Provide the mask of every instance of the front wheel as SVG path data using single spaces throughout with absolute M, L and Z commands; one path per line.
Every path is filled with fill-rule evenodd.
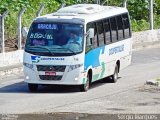
M 115 68 L 114 73 L 111 77 L 111 82 L 116 83 L 118 79 L 118 74 L 119 70 L 118 69 L 118 65 L 116 64 Z
M 30 92 L 36 92 L 38 89 L 38 84 L 30 84 L 29 82 L 28 87 Z
M 81 92 L 85 92 L 89 90 L 90 84 L 90 79 L 89 75 L 87 75 L 87 79 L 86 83 L 80 86 L 80 90 Z

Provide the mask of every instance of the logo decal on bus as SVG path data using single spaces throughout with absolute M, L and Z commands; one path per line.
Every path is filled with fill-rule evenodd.
M 40 56 L 31 56 L 32 62 L 34 63 L 38 63 L 40 60 Z

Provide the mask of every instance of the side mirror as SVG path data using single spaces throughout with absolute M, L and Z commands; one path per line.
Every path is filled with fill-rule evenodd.
M 22 35 L 26 40 L 28 33 L 29 29 L 27 27 L 23 27 L 22 30 Z
M 88 32 L 90 33 L 88 35 L 89 39 L 90 39 L 94 37 L 94 28 L 90 28 Z

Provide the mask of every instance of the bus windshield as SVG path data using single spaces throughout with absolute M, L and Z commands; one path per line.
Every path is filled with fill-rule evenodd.
M 28 34 L 25 47 L 25 51 L 33 54 L 40 55 L 48 56 L 49 55 L 71 55 L 77 54 L 82 52 L 83 48 L 83 25 L 78 24 L 56 23 L 33 23 L 30 28 L 30 30 Z

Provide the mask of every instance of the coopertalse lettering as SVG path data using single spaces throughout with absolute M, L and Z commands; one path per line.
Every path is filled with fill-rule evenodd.
M 123 50 L 124 52 L 124 45 L 120 45 L 122 46 L 119 46 L 109 49 L 109 55 L 111 55 L 122 52 Z
M 64 58 L 41 58 L 41 60 L 64 60 Z

